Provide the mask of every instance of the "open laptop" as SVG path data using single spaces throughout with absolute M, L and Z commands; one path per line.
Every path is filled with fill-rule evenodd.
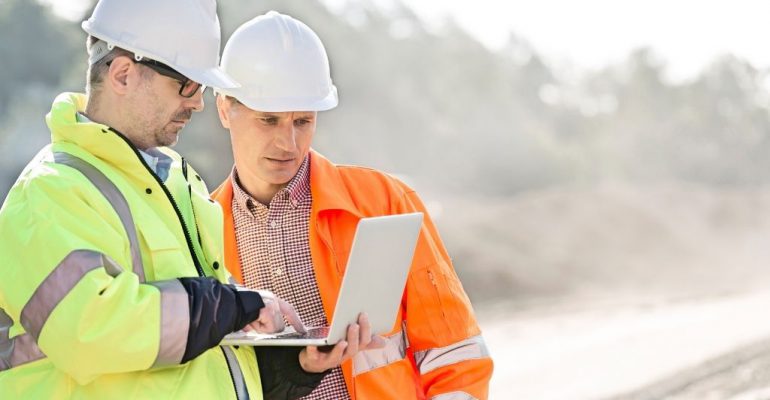
M 285 331 L 275 334 L 261 334 L 253 332 L 237 331 L 226 336 L 221 344 L 230 345 L 273 346 L 315 346 L 332 345 L 345 338 L 348 325 L 357 321 L 359 313 L 367 312 L 372 328 L 372 334 L 381 334 L 390 332 L 393 328 L 412 261 L 423 217 L 422 212 L 378 217 L 364 218 L 359 221 L 331 323 L 328 327 L 307 327 L 307 333 L 298 333 L 289 326 Z

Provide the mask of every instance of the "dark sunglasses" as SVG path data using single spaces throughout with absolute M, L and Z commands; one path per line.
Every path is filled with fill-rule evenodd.
M 151 59 L 143 58 L 138 61 L 131 59 L 137 63 L 146 66 L 161 75 L 177 80 L 181 85 L 179 92 L 179 95 L 185 98 L 190 98 L 196 94 L 198 90 L 205 91 L 206 86 L 192 80 L 167 65 Z M 112 61 L 105 63 L 109 66 Z

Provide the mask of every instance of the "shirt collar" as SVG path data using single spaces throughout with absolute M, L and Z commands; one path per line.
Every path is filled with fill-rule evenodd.
M 300 166 L 298 171 L 285 187 L 275 194 L 273 200 L 281 196 L 289 196 L 291 207 L 295 208 L 310 195 L 310 168 L 309 155 L 307 155 Z M 250 200 L 255 205 L 261 204 L 258 200 L 254 199 L 240 184 L 236 167 L 233 167 L 230 179 L 233 187 L 233 196 L 236 202 L 245 210 L 252 210 L 248 205 Z

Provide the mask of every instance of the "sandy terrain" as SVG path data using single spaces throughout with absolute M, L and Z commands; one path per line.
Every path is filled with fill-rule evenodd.
M 491 387 L 491 399 L 596 399 L 616 396 L 658 383 L 684 371 L 691 370 L 704 362 L 770 337 L 770 319 L 764 317 L 770 306 L 770 291 L 728 295 L 711 298 L 682 300 L 674 303 L 649 301 L 635 303 L 628 300 L 592 302 L 583 306 L 566 305 L 561 309 L 556 305 L 540 309 L 535 308 L 517 313 L 505 320 L 495 319 L 492 312 L 480 314 L 484 333 L 496 363 L 496 370 Z

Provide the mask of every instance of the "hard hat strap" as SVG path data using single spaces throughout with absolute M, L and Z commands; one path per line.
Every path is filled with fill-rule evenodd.
M 110 52 L 114 46 L 110 46 L 106 41 L 98 40 L 90 46 L 89 53 L 89 65 L 93 65 L 101 60 L 110 53 Z

